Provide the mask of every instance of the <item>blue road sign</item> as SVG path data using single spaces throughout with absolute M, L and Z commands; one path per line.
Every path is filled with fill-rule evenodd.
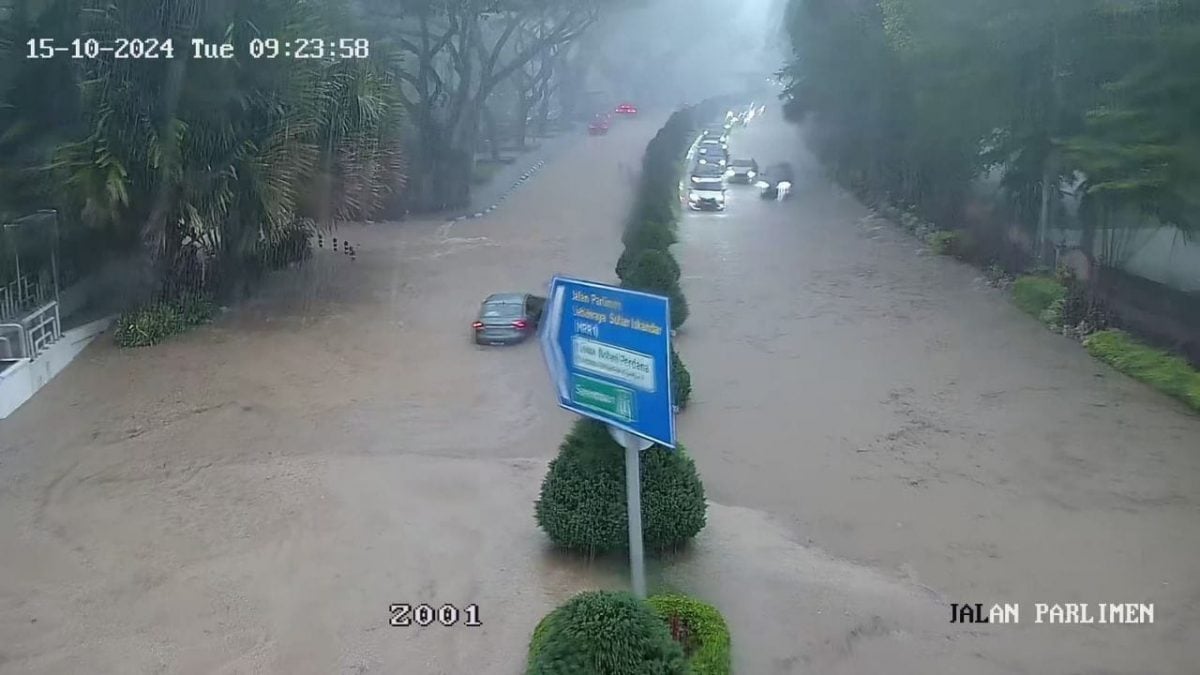
M 666 297 L 585 281 L 555 276 L 551 281 L 540 337 L 543 353 L 558 395 L 559 405 L 578 414 L 596 419 L 650 441 L 674 448 L 676 439 L 670 376 L 670 323 L 669 302 Z

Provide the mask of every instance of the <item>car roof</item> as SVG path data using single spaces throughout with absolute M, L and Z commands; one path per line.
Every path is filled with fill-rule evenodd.
M 497 304 L 520 303 L 524 301 L 526 294 L 522 293 L 511 293 L 498 293 L 490 295 L 484 300 L 484 304 Z

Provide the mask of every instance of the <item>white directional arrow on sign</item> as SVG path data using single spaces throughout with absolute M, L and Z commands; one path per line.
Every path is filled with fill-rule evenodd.
M 557 339 L 561 329 L 563 310 L 565 306 L 565 287 L 552 279 L 549 293 L 550 293 L 545 310 L 542 331 L 539 337 L 543 354 L 549 373 L 561 400 L 570 401 L 570 392 L 565 357 L 560 348 Z

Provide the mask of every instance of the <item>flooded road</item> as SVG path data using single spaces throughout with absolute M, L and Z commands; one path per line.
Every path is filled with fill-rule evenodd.
M 323 246 L 310 266 L 277 276 L 257 298 L 206 327 L 154 348 L 126 352 L 98 343 L 0 428 L 0 673 L 380 673 L 509 675 L 521 671 L 529 632 L 546 611 L 580 589 L 626 585 L 621 561 L 573 561 L 551 553 L 533 521 L 531 502 L 572 416 L 557 409 L 535 343 L 503 349 L 473 347 L 468 328 L 479 301 L 491 291 L 538 290 L 553 272 L 610 281 L 630 191 L 628 175 L 666 114 L 621 122 L 607 138 L 580 138 L 488 217 L 451 224 L 439 221 L 342 227 L 336 235 L 358 250 L 357 261 Z M 748 190 L 732 190 L 728 213 L 687 216 L 679 251 L 693 315 L 677 342 L 695 377 L 696 398 L 679 426 L 712 499 L 708 526 L 690 550 L 651 568 L 651 586 L 673 586 L 715 601 L 731 620 L 738 673 L 1194 673 L 1200 642 L 1199 526 L 1200 423 L 1169 401 L 1093 363 L 1077 346 L 1046 333 L 952 261 L 914 258 L 915 242 L 862 219 L 864 210 L 828 186 L 801 152 L 795 130 L 769 118 L 733 137 L 732 154 L 752 153 L 764 165 L 789 152 L 801 175 L 790 204 L 763 204 Z M 1019 626 L 950 626 L 951 602 L 1154 602 L 1153 626 L 1031 626 L 1031 604 Z M 481 626 L 388 627 L 391 603 L 478 605 Z
M 1196 673 L 1200 648 L 1200 420 L 1179 405 L 1093 361 L 1076 344 L 1047 332 L 978 279 L 978 271 L 945 258 L 919 257 L 920 242 L 867 217 L 867 211 L 824 181 L 793 128 L 769 115 L 731 138 L 732 157 L 753 156 L 761 166 L 788 159 L 798 171 L 793 197 L 788 203 L 762 202 L 753 188 L 730 186 L 728 212 L 687 216 L 679 249 L 692 316 L 676 343 L 693 372 L 695 399 L 679 426 L 704 476 L 710 500 L 765 514 L 795 546 L 750 546 L 747 567 L 778 580 L 821 577 L 829 562 L 798 562 L 817 555 L 848 561 L 843 581 L 852 584 L 865 568 L 927 597 L 904 613 L 850 592 L 761 594 L 761 607 L 738 602 L 739 584 L 720 583 L 719 601 L 744 613 L 733 625 L 766 615 L 776 629 L 737 636 L 744 672 Z M 1156 623 L 1150 626 L 1053 626 L 1033 624 L 1034 602 L 1154 602 Z M 1021 603 L 1019 626 L 949 626 L 949 602 Z

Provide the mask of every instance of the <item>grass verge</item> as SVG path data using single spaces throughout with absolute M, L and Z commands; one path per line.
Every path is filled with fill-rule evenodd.
M 1121 330 L 1106 330 L 1089 335 L 1084 341 L 1084 346 L 1091 355 L 1127 375 L 1143 382 L 1166 394 L 1182 401 L 1200 413 L 1200 372 L 1194 369 L 1182 358 L 1141 343 Z
M 1012 290 L 1014 303 L 1025 312 L 1040 319 L 1045 311 L 1058 300 L 1063 300 L 1066 296 L 1066 288 L 1054 278 L 1036 275 L 1029 275 L 1018 278 L 1014 283 Z

